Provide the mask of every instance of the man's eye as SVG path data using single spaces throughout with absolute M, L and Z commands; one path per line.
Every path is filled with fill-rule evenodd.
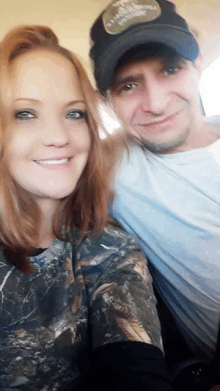
M 126 84 L 121 87 L 121 91 L 129 91 L 135 88 L 135 84 L 133 83 L 128 83 Z
M 168 67 L 163 71 L 168 75 L 176 74 L 176 73 L 178 69 L 175 67 Z
M 164 69 L 164 73 L 168 75 L 173 75 L 179 72 L 182 68 L 183 67 L 179 64 L 180 65 L 170 65 L 165 67 Z
M 15 113 L 15 117 L 22 120 L 28 120 L 34 118 L 36 118 L 36 116 L 33 112 L 26 110 L 20 110 L 22 111 L 18 111 Z
M 128 83 L 121 88 L 124 90 L 131 90 L 133 88 L 133 84 L 132 83 Z
M 66 115 L 67 118 L 76 119 L 86 118 L 86 111 L 80 110 L 73 110 L 69 111 Z
M 130 83 L 115 85 L 112 89 L 113 96 L 114 95 L 119 95 L 125 93 L 129 93 L 129 92 L 134 90 L 137 86 L 135 83 L 130 82 Z

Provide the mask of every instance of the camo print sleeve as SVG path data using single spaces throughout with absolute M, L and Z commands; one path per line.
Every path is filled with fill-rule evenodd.
M 72 262 L 72 244 L 55 240 L 51 246 L 40 254 L 29 258 L 35 270 L 31 275 L 23 274 L 7 261 L 4 255 L 0 253 L 0 391 L 63 391 L 76 390 L 84 379 L 90 364 L 91 353 L 95 348 L 112 342 L 141 341 L 157 346 L 162 350 L 160 335 L 160 329 L 155 306 L 155 299 L 152 291 L 151 278 L 146 267 L 146 260 L 138 249 L 135 240 L 120 229 L 107 227 L 98 239 L 92 240 L 86 237 L 74 253 Z
M 152 280 L 146 265 L 146 259 L 138 248 L 134 239 L 120 230 L 113 229 L 108 228 L 99 240 L 100 251 L 91 261 L 90 267 L 82 258 L 78 265 L 84 274 L 85 284 L 88 289 L 91 328 L 92 332 L 93 349 L 104 344 L 121 341 L 135 341 L 144 342 L 154 345 L 163 350 L 161 336 L 161 331 L 156 309 L 156 302 L 152 287 Z M 110 254 L 102 261 L 102 253 L 103 247 Z M 120 247 L 117 246 L 117 242 L 121 243 Z

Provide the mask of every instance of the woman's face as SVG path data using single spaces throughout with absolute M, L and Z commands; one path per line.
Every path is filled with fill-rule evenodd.
M 7 137 L 5 153 L 6 164 L 13 179 L 24 189 L 32 195 L 39 205 L 44 200 L 56 203 L 73 192 L 87 162 L 91 141 L 86 118 L 86 107 L 78 76 L 75 67 L 68 59 L 61 55 L 44 49 L 39 49 L 18 57 L 13 66 L 11 82 L 12 96 L 12 114 L 6 130 Z

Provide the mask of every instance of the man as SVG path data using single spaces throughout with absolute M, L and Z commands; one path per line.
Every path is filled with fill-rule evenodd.
M 220 144 L 220 126 L 205 122 L 201 111 L 198 86 L 201 73 L 201 56 L 198 45 L 185 20 L 176 13 L 174 4 L 165 0 L 116 0 L 111 3 L 95 22 L 91 30 L 92 46 L 90 55 L 94 63 L 94 72 L 98 88 L 110 101 L 123 122 L 127 125 L 133 138 L 129 156 L 125 158 L 116 182 L 116 197 L 113 207 L 113 215 L 126 230 L 135 235 L 149 260 L 155 286 L 174 317 L 180 331 L 195 357 L 202 358 L 213 358 L 216 346 L 220 315 Z

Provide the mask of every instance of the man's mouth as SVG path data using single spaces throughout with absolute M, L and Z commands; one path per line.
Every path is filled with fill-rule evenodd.
M 140 122 L 135 125 L 139 126 L 147 127 L 151 128 L 158 127 L 165 125 L 176 118 L 176 117 L 179 113 L 179 111 L 172 114 L 160 120 L 153 121 L 149 122 L 145 122 L 141 123 Z

